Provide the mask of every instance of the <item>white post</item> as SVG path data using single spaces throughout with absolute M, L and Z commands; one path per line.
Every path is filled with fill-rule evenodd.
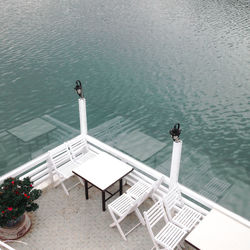
M 80 133 L 85 136 L 87 135 L 87 119 L 86 106 L 86 102 L 85 98 L 79 98 L 78 102 L 79 104 L 79 110 L 80 126 Z
M 180 140 L 176 141 L 174 141 L 173 144 L 172 158 L 171 163 L 170 180 L 170 188 L 174 185 L 178 183 L 179 174 L 180 164 L 181 157 L 182 145 L 182 141 Z

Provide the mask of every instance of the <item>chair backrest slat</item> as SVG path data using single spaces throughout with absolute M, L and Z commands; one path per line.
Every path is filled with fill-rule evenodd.
M 183 201 L 182 198 L 181 193 L 178 186 L 177 185 L 175 186 L 174 187 L 170 189 L 166 196 L 163 198 L 165 206 L 170 210 L 172 210 L 177 204 L 179 205 L 183 205 Z
M 144 212 L 144 216 L 146 221 L 151 229 L 152 231 L 152 229 L 162 218 L 166 219 L 165 216 L 166 216 L 165 213 L 162 201 L 161 200 L 157 202 L 146 212 Z
M 67 146 L 65 143 L 61 145 L 50 151 L 49 152 L 50 159 L 52 163 L 55 168 L 58 168 L 66 163 L 71 161 L 71 157 Z
M 144 217 L 148 231 L 150 235 L 156 249 L 159 249 L 158 244 L 155 239 L 153 228 L 160 220 L 164 218 L 166 224 L 168 222 L 167 218 L 163 205 L 162 200 L 159 200 L 147 211 L 144 212 Z
M 159 246 L 164 247 L 164 249 L 175 249 L 181 241 L 186 233 L 187 232 L 181 229 L 173 223 L 169 222 L 166 212 L 163 205 L 163 202 L 164 201 L 160 200 L 154 204 L 147 212 L 144 212 L 144 216 L 147 228 L 156 249 L 160 249 Z M 163 218 L 165 222 L 165 226 L 161 224 L 163 223 L 158 223 Z M 158 224 L 154 231 L 153 232 L 153 227 L 157 224 L 157 222 Z M 160 225 L 161 229 L 158 229 Z
M 62 155 L 61 155 L 57 157 L 53 158 L 53 161 L 56 166 L 59 166 L 71 160 L 70 159 L 68 156 L 69 155 L 64 155 L 66 154 Z
M 88 152 L 88 145 L 86 139 L 81 135 L 69 141 L 68 142 L 68 143 L 70 150 L 73 159 L 78 157 Z
M 176 205 L 176 200 L 178 197 L 177 198 L 177 193 L 173 191 L 172 193 L 171 189 L 168 194 L 164 197 L 164 202 L 170 211 L 173 207 L 174 209 L 175 203 Z
M 136 201 L 137 202 L 135 202 L 138 207 L 148 198 L 151 192 L 150 191 L 152 190 L 149 190 L 145 192 L 144 191 L 143 195 L 140 196 Z
M 178 186 L 176 185 L 170 189 L 165 197 L 163 197 L 163 202 L 166 209 L 167 216 L 170 221 L 172 221 L 172 213 L 173 213 L 175 209 L 173 209 L 178 207 L 178 206 L 182 207 L 184 204 L 182 198 L 181 193 Z
M 156 191 L 160 186 L 164 180 L 164 176 L 160 176 L 162 177 L 158 179 L 154 182 L 152 188 L 153 186 L 153 193 L 156 192 Z

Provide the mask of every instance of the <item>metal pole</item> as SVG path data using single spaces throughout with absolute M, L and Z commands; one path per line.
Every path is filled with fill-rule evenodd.
M 86 106 L 86 102 L 85 98 L 79 98 L 78 102 L 79 104 L 79 110 L 80 126 L 80 133 L 85 136 L 87 135 L 87 119 Z

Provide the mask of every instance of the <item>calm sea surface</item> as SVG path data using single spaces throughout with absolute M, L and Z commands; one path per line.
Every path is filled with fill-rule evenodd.
M 250 13 L 248 0 L 156 0 L 152 1 L 126 0 L 98 0 L 94 1 L 78 0 L 40 0 L 34 1 L 0 0 L 0 174 L 4 174 L 38 155 L 47 144 L 53 144 L 53 140 L 62 142 L 68 135 L 63 136 L 63 127 L 47 138 L 42 136 L 27 145 L 12 134 L 9 130 L 35 118 L 58 120 L 74 128 L 79 129 L 77 98 L 73 89 L 75 80 L 80 79 L 83 83 L 87 101 L 88 125 L 90 129 L 118 118 L 123 133 L 134 133 L 141 144 L 138 150 L 146 151 L 142 142 L 155 138 L 154 143 L 167 144 L 162 150 L 145 162 L 163 173 L 167 173 L 171 156 L 172 144 L 168 131 L 176 122 L 180 122 L 182 130 L 183 150 L 180 178 L 182 183 L 231 210 L 250 219 L 250 48 Z M 119 137 L 119 133 L 113 136 Z

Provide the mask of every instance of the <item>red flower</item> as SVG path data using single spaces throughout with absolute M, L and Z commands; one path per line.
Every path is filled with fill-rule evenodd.
M 24 196 L 27 197 L 27 194 L 24 193 Z
M 28 200 L 30 197 L 31 196 L 27 196 Z
M 8 210 L 11 211 L 14 209 L 12 207 L 8 207 Z
M 2 211 L 2 214 L 6 212 L 4 211 Z
M 31 187 L 33 187 L 31 183 L 30 186 Z
M 14 185 L 14 181 L 10 182 Z

